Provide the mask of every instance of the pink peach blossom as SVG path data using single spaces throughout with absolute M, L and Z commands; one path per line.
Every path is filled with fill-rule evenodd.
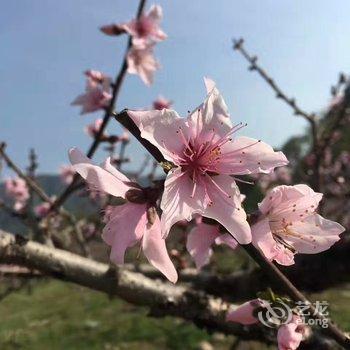
M 88 71 L 87 76 L 86 90 L 84 94 L 79 95 L 70 105 L 78 105 L 82 106 L 81 114 L 91 113 L 96 111 L 107 107 L 112 97 L 110 93 L 110 83 L 104 78 L 100 83 L 98 80 L 98 72 L 94 71 Z M 91 72 L 96 72 L 92 74 Z
M 89 78 L 92 82 L 94 82 L 97 84 L 104 84 L 105 82 L 109 82 L 110 84 L 110 78 L 103 73 L 99 71 L 95 70 L 86 70 L 84 73 L 88 79 Z
M 221 235 L 218 225 L 210 225 L 200 222 L 188 233 L 186 248 L 194 260 L 196 265 L 197 269 L 201 269 L 204 265 L 208 264 L 211 256 L 213 252 L 211 247 L 214 243 L 218 245 L 225 244 L 234 250 L 238 244 L 232 236 L 227 233 Z
M 68 184 L 69 184 L 72 182 L 75 172 L 75 171 L 71 165 L 62 165 L 60 168 L 60 177 L 63 183 Z
M 262 251 L 269 260 L 274 260 L 283 265 L 290 265 L 294 263 L 294 257 L 295 253 L 313 254 L 321 252 L 328 249 L 336 242 L 340 239 L 339 234 L 345 230 L 340 224 L 323 218 L 315 212 L 323 194 L 314 192 L 309 186 L 303 184 L 292 186 L 278 186 L 269 192 L 264 199 L 259 205 L 259 210 L 261 214 L 257 223 L 252 226 L 252 230 L 253 244 Z
M 255 310 L 257 309 L 265 306 L 267 302 L 263 300 L 259 299 L 253 299 L 242 304 L 232 311 L 229 311 L 226 316 L 227 321 L 239 323 L 245 325 L 250 325 L 255 324 L 259 322 L 257 318 L 254 315 Z
M 205 101 L 193 112 L 186 118 L 180 118 L 176 112 L 169 109 L 146 111 L 128 111 L 129 115 L 140 129 L 141 136 L 157 146 L 167 160 L 171 162 L 174 166 L 167 176 L 165 183 L 165 188 L 161 203 L 163 212 L 161 220 L 163 236 L 166 236 L 174 223 L 184 219 L 190 221 L 194 213 L 217 220 L 221 224 L 242 244 L 250 243 L 251 239 L 250 228 L 246 220 L 246 214 L 241 206 L 240 192 L 232 175 L 240 175 L 260 172 L 267 173 L 271 172 L 275 167 L 285 165 L 288 161 L 282 152 L 274 152 L 270 146 L 260 141 L 245 137 L 241 137 L 233 139 L 232 134 L 242 128 L 242 124 L 232 125 L 225 102 L 212 80 L 205 79 L 208 95 Z
M 97 166 L 91 163 L 90 159 L 77 149 L 74 148 L 70 150 L 69 155 L 74 168 L 85 180 L 90 186 L 97 191 L 108 194 L 115 197 L 125 198 L 127 203 L 109 208 L 109 213 L 105 217 L 106 225 L 103 231 L 102 237 L 106 243 L 112 247 L 110 259 L 117 264 L 123 264 L 126 249 L 140 242 L 143 251 L 146 257 L 151 264 L 162 272 L 171 282 L 175 283 L 177 279 L 177 274 L 174 266 L 169 257 L 164 240 L 161 235 L 160 221 L 154 207 L 150 202 L 147 191 L 132 182 L 124 175 L 111 165 L 109 157 L 101 166 Z
M 132 36 L 133 40 L 133 45 L 140 48 L 144 48 L 150 45 L 151 43 L 166 40 L 167 36 L 160 28 L 160 22 L 163 16 L 162 12 L 162 8 L 158 5 L 153 5 L 150 9 L 147 14 L 141 15 L 139 19 L 135 19 L 125 24 L 122 24 L 121 27 L 128 33 Z
M 157 99 L 153 102 L 153 109 L 157 110 L 168 109 L 171 107 L 172 103 L 172 101 L 167 99 L 160 95 L 159 95 Z
M 305 325 L 299 315 L 293 314 L 291 317 L 289 322 L 284 324 L 280 325 L 277 334 L 278 350 L 296 350 L 303 339 L 307 337 L 310 331 L 309 327 Z M 255 314 L 258 309 L 268 307 L 270 303 L 268 301 L 260 299 L 253 299 L 242 304 L 232 311 L 229 311 L 226 316 L 226 321 L 239 323 L 243 325 L 251 325 L 259 323 L 259 320 Z
M 132 47 L 129 51 L 127 56 L 127 60 L 128 68 L 127 70 L 129 74 L 134 74 L 139 75 L 141 79 L 146 85 L 150 86 L 153 82 L 153 75 L 160 67 L 159 63 L 156 60 L 153 54 L 153 45 L 144 48 Z
M 30 196 L 29 194 L 29 190 L 26 183 L 22 178 L 16 177 L 17 178 L 7 179 L 5 181 L 5 193 L 15 201 L 14 204 L 14 210 L 18 212 L 21 212 L 25 207 L 28 200 Z
M 307 326 L 303 325 L 300 317 L 294 314 L 292 321 L 279 327 L 277 335 L 278 349 L 281 350 L 296 350 L 300 344 L 303 339 L 303 335 Z

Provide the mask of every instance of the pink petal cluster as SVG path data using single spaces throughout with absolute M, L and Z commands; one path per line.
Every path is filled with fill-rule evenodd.
M 82 106 L 81 114 L 91 113 L 96 111 L 107 107 L 112 97 L 111 92 L 110 94 L 111 89 L 110 78 L 106 76 L 101 72 L 92 70 L 89 70 L 85 72 L 86 77 L 87 75 L 86 89 L 85 93 L 78 96 L 70 105 L 77 105 Z
M 127 57 L 127 73 L 139 75 L 143 82 L 148 86 L 152 84 L 155 71 L 159 69 L 160 66 L 154 56 L 153 51 L 155 43 L 165 40 L 167 36 L 159 26 L 163 16 L 162 9 L 159 5 L 153 5 L 147 13 L 142 15 L 138 18 L 134 19 L 127 23 L 106 25 L 101 27 L 101 31 L 106 34 L 111 36 L 118 35 L 125 32 L 129 34 L 132 38 L 132 46 L 129 51 Z
M 126 203 L 118 206 L 114 206 L 109 209 L 108 215 L 105 215 L 106 225 L 103 231 L 102 237 L 106 243 L 112 247 L 110 259 L 117 264 L 123 264 L 126 249 L 139 243 L 146 257 L 151 264 L 162 272 L 171 282 L 175 283 L 177 279 L 177 273 L 174 266 L 169 257 L 164 240 L 161 235 L 160 219 L 154 207 L 148 199 L 148 194 L 146 190 L 141 188 L 112 166 L 109 157 L 101 166 L 97 166 L 91 163 L 90 159 L 77 149 L 70 149 L 69 156 L 74 168 L 85 180 L 89 185 L 97 191 L 116 197 L 124 198 Z
M 283 325 L 279 327 L 277 335 L 278 349 L 281 350 L 296 350 L 299 346 L 304 337 L 307 332 L 308 327 L 303 324 L 301 318 L 295 315 L 292 319 L 290 323 Z
M 17 177 L 18 178 L 6 179 L 5 182 L 5 193 L 15 201 L 14 205 L 14 209 L 19 212 L 19 211 L 23 210 L 26 205 L 26 203 L 29 198 L 30 197 L 28 188 L 25 181 L 21 178 Z
M 166 236 L 173 224 L 184 219 L 190 221 L 195 213 L 214 219 L 224 226 L 242 245 L 251 242 L 251 231 L 246 219 L 246 214 L 241 206 L 241 196 L 233 175 L 240 175 L 256 173 L 269 173 L 276 167 L 289 163 L 283 153 L 274 151 L 270 146 L 258 140 L 246 137 L 233 138 L 233 134 L 243 127 L 241 123 L 232 125 L 226 105 L 213 81 L 206 79 L 207 99 L 186 118 L 182 118 L 173 110 L 168 109 L 145 111 L 128 111 L 130 116 L 139 128 L 143 137 L 159 148 L 165 158 L 173 164 L 172 170 L 168 173 L 165 183 L 165 188 L 161 203 L 161 208 L 163 212 L 161 220 L 163 235 Z
M 277 334 L 278 350 L 296 350 L 299 346 L 302 340 L 306 337 L 308 333 L 309 327 L 302 323 L 302 319 L 297 315 L 293 315 L 290 322 L 281 325 L 278 330 Z M 258 318 L 254 315 L 257 309 L 266 307 L 269 303 L 267 301 L 259 299 L 255 299 L 246 302 L 238 307 L 234 310 L 227 313 L 226 319 L 227 321 L 239 323 L 243 325 L 251 325 L 259 323 Z
M 202 222 L 201 218 L 197 219 L 197 224 L 188 234 L 186 246 L 189 253 L 191 255 L 195 262 L 197 269 L 201 269 L 204 265 L 208 264 L 211 256 L 213 252 L 211 246 L 214 244 L 219 245 L 224 244 L 228 246 L 233 249 L 237 248 L 238 243 L 234 238 L 227 233 L 224 234 L 220 233 L 219 226 L 206 224 Z
M 70 184 L 72 182 L 75 172 L 74 168 L 70 165 L 62 165 L 60 168 L 60 175 L 62 182 L 66 184 Z
M 148 47 L 151 43 L 162 41 L 166 39 L 167 35 L 161 30 L 160 25 L 163 16 L 162 9 L 159 5 L 153 5 L 150 9 L 145 15 L 141 15 L 139 19 L 135 19 L 127 23 L 122 25 L 126 32 L 132 36 L 133 41 L 133 45 L 142 48 Z
M 168 109 L 170 108 L 173 102 L 160 95 L 159 95 L 157 99 L 153 102 L 153 109 L 157 110 Z
M 280 264 L 285 265 L 290 265 L 294 263 L 294 256 L 296 253 L 313 254 L 321 252 L 328 249 L 336 242 L 340 239 L 339 235 L 346 229 L 338 223 L 323 218 L 315 212 L 322 198 L 322 194 L 315 192 L 308 186 L 300 184 L 293 186 L 278 186 L 269 192 L 264 199 L 259 205 L 259 211 L 262 213 L 257 222 L 252 227 L 253 244 L 262 251 L 265 256 L 270 260 L 274 260 Z
M 128 68 L 127 70 L 129 74 L 134 74 L 138 75 L 145 84 L 149 87 L 153 82 L 153 77 L 155 72 L 161 67 L 155 58 L 153 53 L 154 45 L 148 45 L 150 46 L 143 47 L 133 46 L 129 51 L 127 56 L 127 60 Z

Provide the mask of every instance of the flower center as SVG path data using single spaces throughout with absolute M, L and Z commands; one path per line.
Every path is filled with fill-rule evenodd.
M 153 22 L 146 17 L 142 17 L 137 21 L 136 25 L 136 29 L 138 36 L 142 38 L 146 37 L 152 32 L 153 28 Z

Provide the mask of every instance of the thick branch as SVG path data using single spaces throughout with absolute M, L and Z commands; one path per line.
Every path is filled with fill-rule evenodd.
M 151 314 L 155 316 L 163 316 L 168 315 L 180 317 L 193 322 L 199 326 L 212 330 L 217 330 L 229 334 L 233 334 L 245 339 L 264 339 L 268 333 L 261 327 L 246 327 L 225 321 L 225 315 L 230 305 L 219 298 L 215 298 L 189 288 L 152 280 L 139 273 L 129 271 L 122 268 L 113 268 L 109 266 L 66 251 L 53 248 L 31 241 L 27 241 L 0 230 L 0 262 L 16 264 L 37 270 L 58 279 L 71 282 L 112 295 L 116 295 L 127 301 L 136 305 L 151 307 Z

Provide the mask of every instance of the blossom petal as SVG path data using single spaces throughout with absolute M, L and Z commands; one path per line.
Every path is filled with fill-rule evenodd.
M 202 215 L 216 220 L 221 224 L 237 239 L 240 244 L 247 244 L 251 242 L 251 233 L 249 225 L 246 220 L 246 214 L 241 206 L 240 193 L 238 188 L 233 178 L 227 175 L 218 175 L 213 177 L 213 181 L 215 181 L 217 188 L 213 186 L 208 191 L 212 204 L 206 207 Z M 218 187 L 226 194 L 219 192 L 217 186 Z
M 314 214 L 301 221 L 293 222 L 292 226 L 288 227 L 288 229 L 292 234 L 287 235 L 285 239 L 286 241 L 291 243 L 296 250 L 300 253 L 311 254 L 318 253 L 328 249 L 341 238 L 338 236 L 346 229 L 338 223 L 324 218 L 318 214 Z
M 142 242 L 142 248 L 144 253 L 146 257 L 150 263 L 167 277 L 172 283 L 176 283 L 178 276 L 175 268 L 168 254 L 165 242 L 161 235 L 161 230 L 160 221 L 158 215 L 157 215 L 153 224 L 149 227 L 150 223 L 146 225 L 146 230 Z
M 217 141 L 218 137 L 226 135 L 232 127 L 232 124 L 226 104 L 222 96 L 211 79 L 205 78 L 205 83 L 208 95 L 202 105 L 201 105 L 192 112 L 188 118 L 188 122 L 192 129 L 192 138 L 199 139 L 204 142 L 212 138 L 213 129 L 217 137 L 212 140 Z
M 193 182 L 187 174 L 182 172 L 180 168 L 176 169 L 167 175 L 164 186 L 165 188 L 160 205 L 163 212 L 161 219 L 162 232 L 164 237 L 166 237 L 172 225 L 178 221 L 183 220 L 191 221 L 192 215 L 196 213 L 202 213 L 206 205 L 204 189 L 200 186 L 197 186 L 196 194 L 194 198 L 192 198 L 193 186 Z
M 129 190 L 129 186 L 119 179 L 114 176 L 109 172 L 105 170 L 98 166 L 92 164 L 90 159 L 87 158 L 81 151 L 76 148 L 74 148 L 69 151 L 69 157 L 75 171 L 77 171 L 84 179 L 91 186 L 99 191 L 110 194 L 117 197 L 125 197 L 125 193 Z
M 270 215 L 277 219 L 283 219 L 286 221 L 299 221 L 301 218 L 306 217 L 312 213 L 317 207 L 322 198 L 323 194 L 315 192 L 307 185 L 299 184 L 300 185 L 288 186 L 284 185 L 276 187 L 268 193 L 264 199 L 259 205 L 259 210 L 264 213 L 270 212 Z
M 143 82 L 149 87 L 153 82 L 153 76 L 156 70 L 160 69 L 160 65 L 155 58 L 153 52 L 153 44 L 145 47 L 141 46 L 134 45 L 129 51 L 127 57 L 127 62 L 128 66 L 127 70 L 129 74 L 135 74 L 139 75 Z M 142 42 L 144 41 L 140 39 Z
M 111 163 L 111 159 L 109 156 L 101 165 L 102 168 L 110 173 L 119 180 L 127 183 L 132 181 L 130 179 L 115 168 Z
M 259 299 L 255 299 L 244 303 L 236 308 L 235 310 L 231 311 L 227 314 L 226 319 L 227 321 L 236 322 L 245 325 L 249 325 L 258 323 L 258 319 L 254 317 L 253 313 L 256 308 L 263 306 L 263 302 Z
M 272 234 L 268 218 L 263 218 L 251 227 L 252 233 L 252 241 L 255 247 L 261 250 L 261 251 L 267 259 L 271 261 L 274 260 L 280 264 L 288 266 L 294 264 L 294 253 L 289 249 L 285 247 L 281 244 L 276 242 Z
M 289 163 L 285 155 L 281 152 L 275 152 L 272 147 L 265 143 L 255 139 L 243 136 L 237 138 L 230 142 L 226 143 L 221 149 L 223 162 L 218 166 L 218 171 L 229 174 L 241 175 L 246 174 L 267 173 L 271 173 L 275 167 L 283 166 Z
M 186 247 L 190 255 L 191 255 L 195 262 L 197 269 L 201 269 L 205 265 L 209 263 L 209 260 L 212 254 L 211 246 L 215 241 L 219 234 L 218 226 L 214 225 L 210 225 L 201 223 L 192 228 L 188 235 L 187 240 Z
M 161 110 L 141 111 L 128 111 L 128 114 L 141 131 L 141 136 L 149 141 L 159 149 L 167 160 L 176 162 L 176 155 L 182 154 L 184 146 L 179 134 L 175 132 L 181 127 L 182 131 L 187 139 L 189 131 L 185 119 L 180 118 L 174 110 L 166 109 Z
M 105 242 L 112 247 L 110 259 L 117 264 L 124 264 L 124 257 L 126 249 L 134 245 L 142 238 L 147 222 L 146 205 L 142 204 L 137 204 L 128 202 L 126 204 L 114 207 L 112 212 L 110 221 L 106 225 L 103 230 L 102 237 Z
M 294 258 L 295 253 L 293 252 L 282 244 L 278 243 L 276 246 L 276 254 L 274 258 L 275 261 L 281 265 L 288 266 L 292 265 L 295 263 Z
M 252 242 L 254 246 L 261 250 L 264 255 L 268 260 L 272 261 L 276 255 L 276 242 L 273 237 L 270 227 L 268 218 L 264 218 L 266 219 L 259 220 L 256 224 L 252 225 L 251 229 L 252 235 Z
M 152 20 L 156 22 L 162 21 L 163 15 L 162 7 L 158 5 L 153 4 L 150 8 L 147 14 L 147 18 L 148 17 Z

